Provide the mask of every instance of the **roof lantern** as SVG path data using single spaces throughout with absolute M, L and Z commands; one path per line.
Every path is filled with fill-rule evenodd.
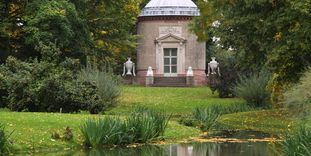
M 199 16 L 200 14 L 200 12 L 198 8 L 195 3 L 190 0 L 151 0 L 145 7 L 140 15 L 140 17 L 151 16 Z

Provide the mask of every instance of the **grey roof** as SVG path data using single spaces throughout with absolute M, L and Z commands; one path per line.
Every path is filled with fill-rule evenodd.
M 198 8 L 195 3 L 190 0 L 151 0 L 145 7 L 140 15 L 141 16 L 199 16 L 200 14 L 200 12 Z

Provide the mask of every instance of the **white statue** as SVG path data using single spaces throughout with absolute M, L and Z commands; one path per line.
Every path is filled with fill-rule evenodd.
M 219 63 L 217 62 L 215 57 L 211 57 L 212 61 L 211 60 L 209 64 L 208 62 L 208 72 L 207 76 L 211 75 L 209 74 L 215 75 L 213 74 L 218 74 L 220 77 L 221 73 L 220 75 Z
M 149 77 L 153 77 L 153 71 L 151 66 L 148 67 L 147 75 L 145 76 Z
M 124 64 L 124 68 L 122 76 L 125 76 L 125 72 L 126 74 L 127 75 L 131 75 L 136 76 L 135 73 L 135 63 L 132 62 L 130 57 L 129 59 L 128 57 L 128 61 L 125 63 Z M 133 69 L 133 74 L 132 72 Z
M 193 73 L 192 67 L 190 67 L 192 66 L 188 67 L 187 76 L 194 76 Z

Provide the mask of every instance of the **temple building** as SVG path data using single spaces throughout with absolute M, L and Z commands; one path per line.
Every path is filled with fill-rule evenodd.
M 193 71 L 193 85 L 197 86 L 206 84 L 206 55 L 205 53 L 206 49 L 205 42 L 199 42 L 196 35 L 189 31 L 189 25 L 194 17 L 201 15 L 197 5 L 190 0 L 151 0 L 142 11 L 139 17 L 137 32 L 142 37 L 138 40 L 137 55 L 137 82 L 144 85 L 146 81 L 146 76 L 148 67 L 151 66 L 154 74 L 154 81 L 155 85 L 182 85 L 182 83 L 186 83 L 186 78 L 189 67 L 192 67 Z

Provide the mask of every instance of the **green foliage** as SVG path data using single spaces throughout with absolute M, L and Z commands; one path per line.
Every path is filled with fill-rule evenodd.
M 161 113 L 145 107 L 138 107 L 130 116 L 127 120 L 127 124 L 129 128 L 133 130 L 134 139 L 135 142 L 139 142 L 144 143 L 149 141 L 157 137 L 162 136 L 164 135 L 164 131 L 167 126 L 169 119 L 166 115 L 165 113 Z
M 234 88 L 234 92 L 237 96 L 242 98 L 246 100 L 249 105 L 257 107 L 266 107 L 270 94 L 271 93 L 267 90 L 267 86 L 270 79 L 270 75 L 268 71 L 262 70 L 261 72 L 252 74 L 249 76 L 241 76 L 240 79 Z
M 4 156 L 8 154 L 9 154 L 10 150 L 11 142 L 10 144 L 9 138 L 12 133 L 10 135 L 6 135 L 5 130 L 5 128 L 3 124 L 0 124 L 0 156 Z
M 69 59 L 59 65 L 43 61 L 39 62 L 35 60 L 30 63 L 20 61 L 14 58 L 9 58 L 6 64 L 1 66 L 0 71 L 4 75 L 3 87 L 5 92 L 8 96 L 2 99 L 11 110 L 16 111 L 27 111 L 68 112 L 76 112 L 80 110 L 88 110 L 93 113 L 93 105 L 100 105 L 102 101 L 97 93 L 97 86 L 95 86 L 89 82 L 85 81 L 80 81 L 75 78 L 75 75 L 78 71 L 79 63 L 73 60 Z M 98 108 L 98 112 L 102 111 L 103 109 Z
M 216 110 L 209 108 L 196 108 L 193 114 L 194 118 L 199 121 L 198 127 L 203 131 L 207 131 L 211 129 L 216 123 L 216 121 L 220 115 Z
M 84 143 L 86 147 L 99 147 L 105 145 L 115 145 L 120 144 L 123 142 L 123 138 L 119 136 L 124 135 L 124 124 L 122 120 L 116 118 L 108 117 L 104 117 L 106 118 L 102 118 L 95 120 L 88 119 L 81 127 L 80 129 L 84 138 Z
M 286 91 L 284 95 L 284 99 L 283 103 L 290 109 L 292 113 L 299 116 L 304 118 L 308 116 L 310 114 L 311 102 L 311 69 L 309 69 L 301 79 L 300 82 L 287 91 Z
M 193 29 L 200 39 L 206 41 L 215 36 L 220 38 L 219 44 L 225 49 L 233 48 L 237 59 L 239 61 L 237 65 L 239 70 L 244 71 L 255 71 L 260 67 L 267 65 L 273 74 L 271 89 L 276 97 L 275 99 L 282 95 L 282 90 L 287 84 L 298 81 L 306 66 L 310 66 L 311 54 L 311 49 L 310 45 L 311 41 L 310 35 L 311 23 L 311 18 L 310 9 L 310 0 L 285 0 L 281 1 L 271 0 L 258 0 L 254 1 L 246 0 L 211 0 L 209 1 L 201 0 L 198 2 L 201 12 L 201 16 L 196 18 L 193 25 Z M 219 21 L 219 25 L 215 25 L 215 21 Z
M 302 126 L 292 135 L 287 136 L 285 140 L 281 143 L 282 151 L 283 152 L 285 156 L 304 156 L 311 155 L 311 141 L 310 143 L 311 137 L 311 131 L 306 126 Z
M 162 113 L 156 112 L 152 110 L 144 108 L 141 108 L 136 110 L 133 114 L 126 119 L 122 120 L 118 118 L 108 117 L 100 118 L 96 120 L 88 119 L 80 128 L 84 138 L 85 146 L 90 147 L 98 147 L 108 145 L 122 145 L 134 143 L 145 143 L 155 138 L 163 135 L 169 119 Z
M 232 90 L 232 88 L 235 84 L 238 79 L 238 70 L 236 66 L 237 62 L 238 63 L 235 57 L 234 58 L 234 53 L 235 52 L 222 49 L 220 47 L 212 46 L 210 49 L 210 54 L 209 54 L 211 57 L 214 56 L 220 64 L 219 65 L 221 76 L 218 77 L 219 81 L 216 85 L 214 89 L 218 91 L 219 97 L 224 98 L 233 97 L 235 96 Z
M 105 71 L 105 69 L 100 70 L 94 66 L 87 66 L 87 67 L 81 70 L 78 75 L 78 79 L 82 82 L 86 82 L 91 84 L 97 88 L 96 93 L 97 94 L 99 99 L 97 100 L 100 101 L 95 103 L 95 102 L 90 105 L 89 109 L 91 113 L 96 114 L 116 104 L 119 96 L 120 96 L 121 90 L 120 78 L 114 75 L 113 74 L 113 73 L 109 71 Z

